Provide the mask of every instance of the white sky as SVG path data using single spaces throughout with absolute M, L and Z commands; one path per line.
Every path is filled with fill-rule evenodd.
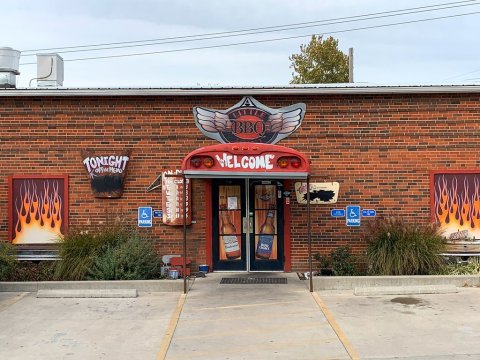
M 452 2 L 456 0 L 401 0 L 397 1 L 377 0 L 178 0 L 84 0 L 80 1 L 50 0 L 11 0 L 4 3 L 0 25 L 1 45 L 21 50 L 139 40 L 210 33 L 322 20 Z M 300 44 L 309 42 L 310 37 L 306 36 L 298 39 L 213 49 L 100 60 L 65 62 L 65 87 L 166 87 L 189 86 L 253 86 L 288 85 L 291 75 L 289 55 L 299 52 Z M 339 40 L 339 48 L 347 54 L 349 46 L 354 48 L 355 70 L 355 82 L 361 84 L 444 84 L 480 82 L 480 14 L 398 26 L 331 34 Z M 83 53 L 61 54 L 64 59 L 138 52 L 144 52 L 213 45 L 308 34 L 318 34 L 367 26 L 480 11 L 480 1 L 470 1 L 474 6 L 417 14 L 274 33 L 205 41 Z M 16 86 L 27 87 L 30 79 L 36 77 L 36 65 L 22 65 Z M 20 63 L 35 62 L 35 56 L 26 57 L 22 55 Z

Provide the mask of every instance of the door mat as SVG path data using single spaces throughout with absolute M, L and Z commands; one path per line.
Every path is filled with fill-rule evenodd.
M 243 277 L 241 278 L 222 278 L 220 282 L 220 284 L 287 284 L 287 278 L 273 277 Z

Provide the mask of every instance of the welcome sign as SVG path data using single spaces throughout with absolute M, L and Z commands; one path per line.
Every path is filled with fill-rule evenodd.
M 273 169 L 274 160 L 276 156 L 275 154 L 264 154 L 256 156 L 240 156 L 224 153 L 214 156 L 220 165 L 221 168 L 236 169 L 248 169 L 255 170 L 264 169 L 269 170 Z

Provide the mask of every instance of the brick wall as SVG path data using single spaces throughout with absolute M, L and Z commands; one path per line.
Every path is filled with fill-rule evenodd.
M 135 224 L 137 207 L 149 205 L 161 208 L 161 191 L 146 193 L 146 189 L 163 169 L 179 168 L 183 156 L 198 147 L 215 144 L 196 129 L 191 108 L 198 105 L 209 108 L 226 109 L 237 103 L 242 96 L 218 96 L 72 97 L 0 97 L 0 240 L 8 238 L 7 177 L 13 174 L 69 174 L 70 226 L 79 227 L 89 224 L 102 225 L 118 217 Z M 480 167 L 476 149 L 480 132 L 479 94 L 412 94 L 408 95 L 381 95 L 255 96 L 257 100 L 275 109 L 299 102 L 307 103 L 307 113 L 300 130 L 278 144 L 297 149 L 311 159 L 312 181 L 338 181 L 340 185 L 339 202 L 333 206 L 312 206 L 312 228 L 313 252 L 327 252 L 339 245 L 350 244 L 357 253 L 365 249 L 365 218 L 360 228 L 347 228 L 344 219 L 330 218 L 330 208 L 342 208 L 350 204 L 376 209 L 379 215 L 394 215 L 427 223 L 430 217 L 429 170 L 475 169 Z M 92 196 L 88 178 L 82 164 L 81 149 L 90 149 L 96 152 L 122 151 L 127 148 L 132 150 L 123 197 L 119 199 L 97 199 Z M 188 229 L 188 251 L 198 263 L 205 263 L 205 180 L 193 180 L 193 218 L 198 221 Z M 292 270 L 304 270 L 307 265 L 306 207 L 298 205 L 292 198 Z M 140 229 L 153 238 L 160 253 L 181 252 L 182 229 L 163 225 L 157 219 L 152 229 Z

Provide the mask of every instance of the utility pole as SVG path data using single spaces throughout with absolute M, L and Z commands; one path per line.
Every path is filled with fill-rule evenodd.
M 348 62 L 349 68 L 349 83 L 353 83 L 354 82 L 353 65 L 353 59 L 354 61 L 353 52 L 353 48 L 349 48 Z

